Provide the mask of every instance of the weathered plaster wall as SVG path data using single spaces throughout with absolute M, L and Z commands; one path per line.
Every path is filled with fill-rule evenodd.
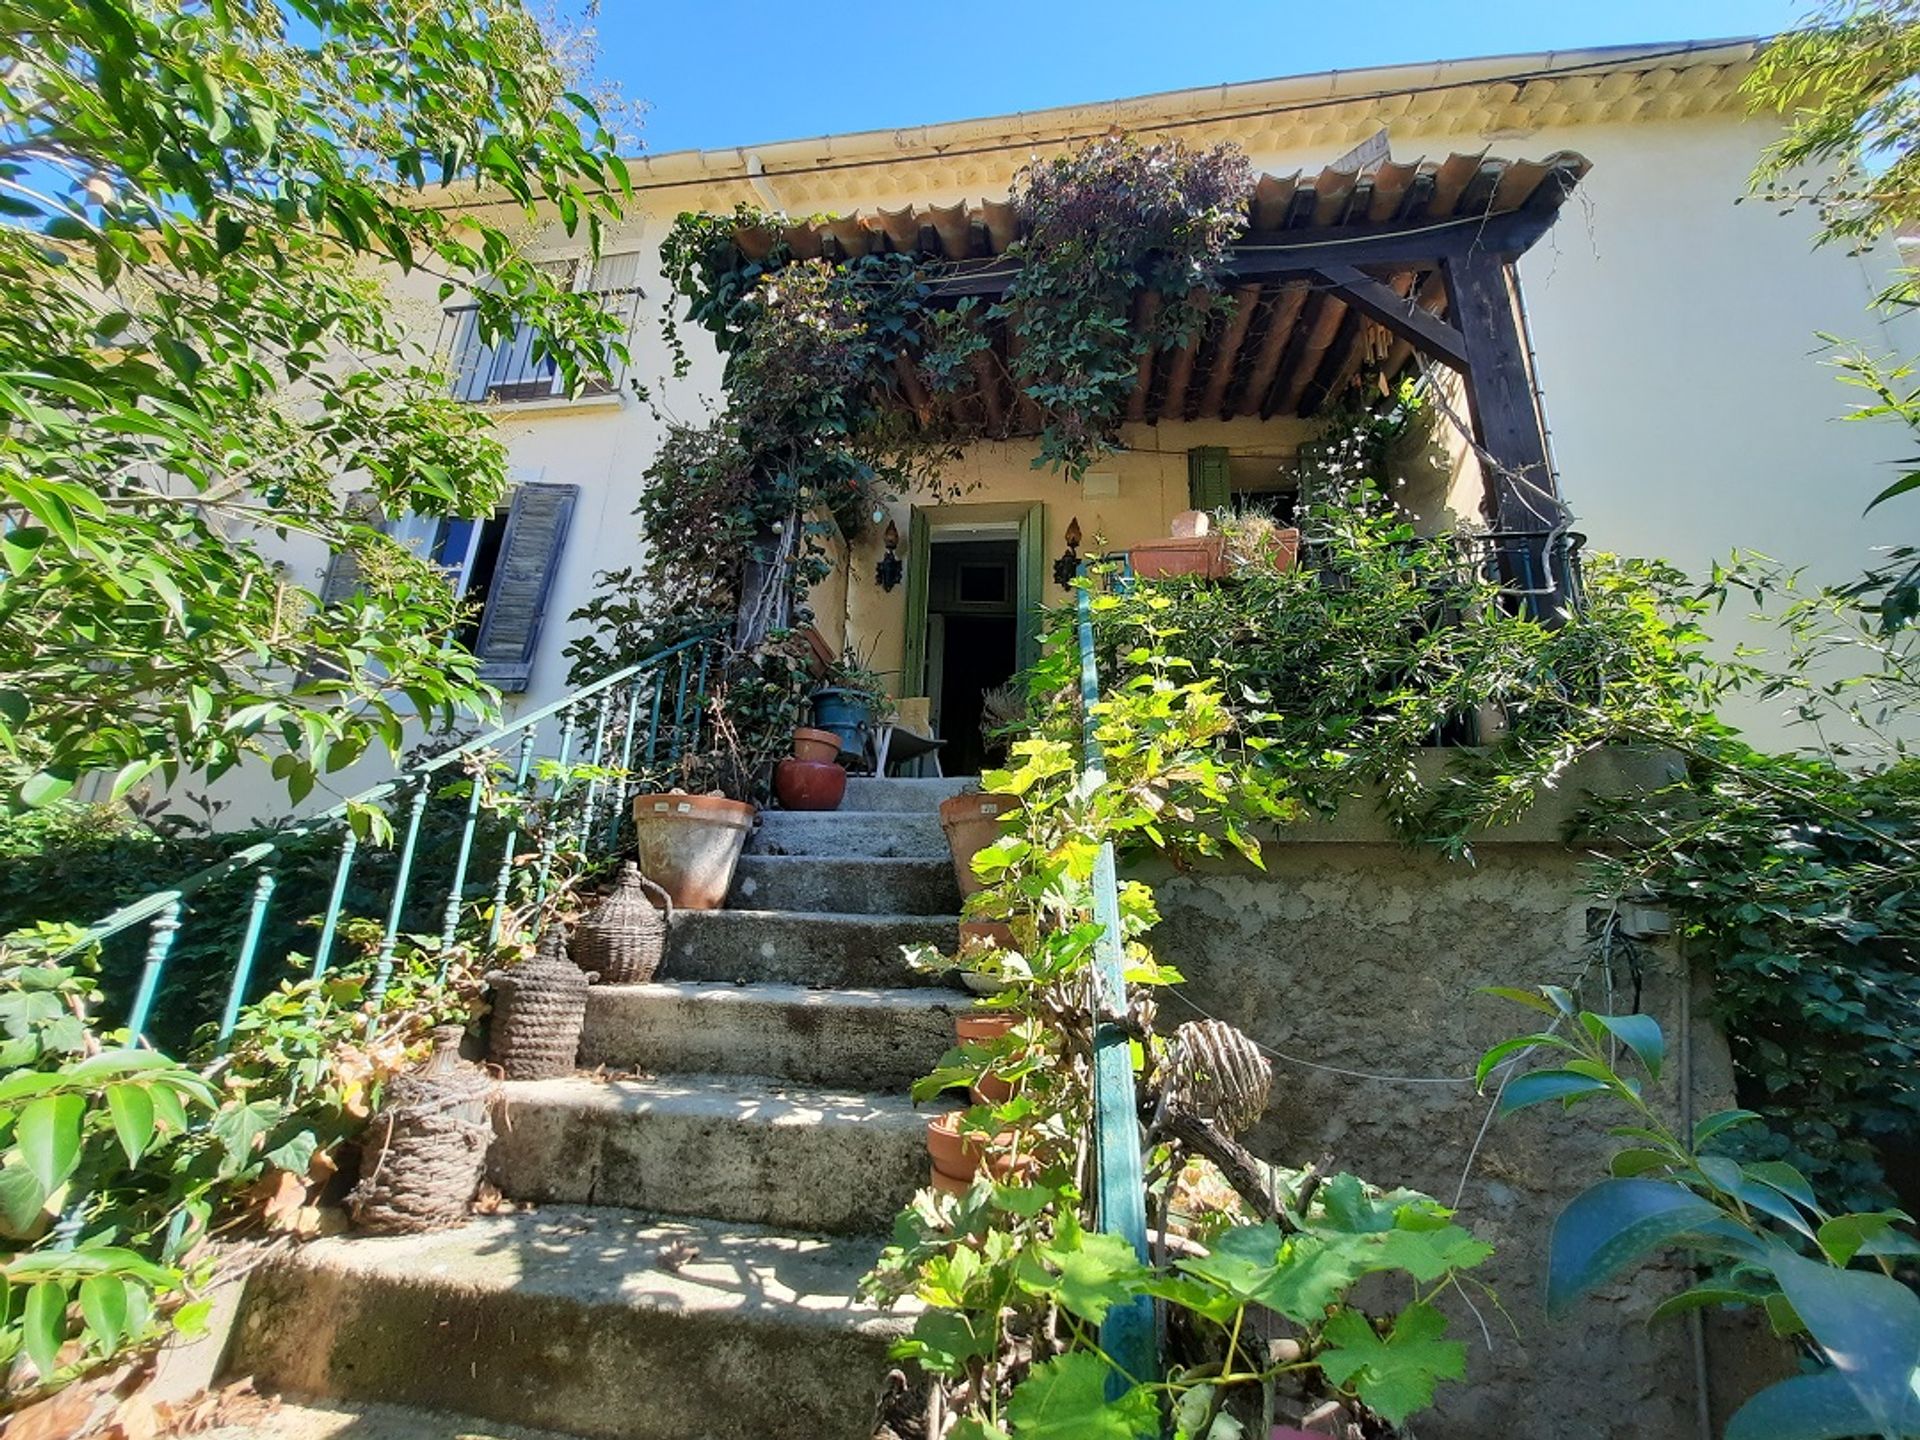
M 1469 1345 L 1469 1383 L 1442 1387 L 1436 1412 L 1416 1424 L 1422 1440 L 1682 1440 L 1696 1436 L 1694 1369 L 1685 1324 L 1647 1329 L 1644 1318 L 1675 1277 L 1649 1270 L 1552 1321 L 1542 1313 L 1544 1262 L 1552 1219 L 1567 1200 L 1605 1173 L 1610 1118 L 1597 1111 L 1526 1111 L 1490 1125 L 1470 1172 L 1466 1164 L 1490 1105 L 1468 1082 L 1412 1083 L 1340 1073 L 1430 1078 L 1467 1076 L 1487 1046 L 1530 1027 L 1531 1012 L 1476 992 L 1485 985 L 1573 984 L 1592 960 L 1580 856 L 1549 840 L 1551 816 L 1539 816 L 1529 843 L 1484 843 L 1471 865 L 1395 845 L 1365 819 L 1269 845 L 1265 875 L 1244 867 L 1190 874 L 1148 869 L 1164 919 L 1152 937 L 1158 954 L 1188 978 L 1162 1009 L 1162 1028 L 1205 1011 L 1230 1021 L 1294 1061 L 1276 1059 L 1272 1106 L 1247 1141 L 1258 1154 L 1292 1166 L 1325 1158 L 1382 1185 L 1406 1184 L 1458 1205 L 1461 1219 L 1497 1248 L 1479 1273 L 1496 1288 L 1510 1321 L 1482 1303 L 1490 1345 L 1455 1296 L 1444 1302 Z M 1692 1104 L 1697 1115 L 1730 1103 L 1731 1078 L 1723 1044 L 1701 1017 L 1705 999 L 1672 952 L 1659 952 L 1638 980 L 1640 1006 L 1661 1021 L 1674 1059 L 1658 1096 L 1677 1111 L 1684 1014 L 1691 1010 Z M 1633 1008 L 1635 977 L 1615 966 L 1616 1008 Z M 1736 1363 L 1734 1343 L 1721 1339 L 1713 1349 L 1721 1368 Z M 1601 998 L 1603 970 L 1586 971 L 1589 1004 Z M 1737 1376 L 1728 1388 L 1739 1395 L 1753 1387 Z

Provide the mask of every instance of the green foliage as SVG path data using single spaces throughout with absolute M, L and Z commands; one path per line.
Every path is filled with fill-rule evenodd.
M 1005 297 L 989 314 L 1008 318 L 1019 343 L 1012 364 L 1014 381 L 1041 409 L 1044 425 L 1035 464 L 1059 467 L 1075 478 L 1110 447 L 1143 354 L 1182 346 L 1197 337 L 1222 306 L 1221 278 L 1231 245 L 1245 228 L 1252 170 L 1236 145 L 1194 152 L 1176 142 L 1145 145 L 1125 137 L 1100 140 L 1058 157 L 1034 161 L 1016 177 L 1012 196 L 1024 233 L 1006 252 L 1021 263 Z M 1132 324 L 1135 300 L 1147 293 L 1160 303 L 1137 334 Z M 947 362 L 945 375 L 961 368 Z
M 1614 1041 L 1622 1042 L 1651 1080 L 1659 1078 L 1662 1043 L 1658 1025 L 1645 1016 L 1608 1016 L 1579 1010 L 1566 991 L 1546 986 L 1538 994 L 1499 992 L 1553 1018 L 1551 1028 L 1505 1042 L 1487 1053 L 1478 1070 L 1482 1085 L 1504 1060 L 1550 1051 L 1555 1065 L 1507 1078 L 1500 1092 L 1503 1113 L 1554 1100 L 1568 1108 L 1594 1098 L 1625 1106 L 1633 1123 L 1610 1131 L 1633 1144 L 1613 1157 L 1612 1175 L 1571 1201 L 1553 1227 L 1547 1286 L 1548 1310 L 1561 1310 L 1659 1250 L 1679 1246 L 1719 1267 L 1708 1282 L 1668 1299 L 1655 1313 L 1656 1320 L 1711 1304 L 1762 1307 L 1779 1336 L 1794 1337 L 1818 1363 L 1818 1368 L 1755 1394 L 1727 1423 L 1729 1440 L 1837 1440 L 1865 1434 L 1893 1437 L 1920 1435 L 1920 1295 L 1892 1278 L 1892 1257 L 1920 1255 L 1920 1243 L 1896 1227 L 1912 1218 L 1892 1210 L 1836 1215 L 1823 1208 L 1807 1178 L 1781 1162 L 1739 1162 L 1711 1146 L 1716 1137 L 1755 1125 L 1759 1117 L 1746 1110 L 1705 1116 L 1687 1138 L 1675 1134 L 1614 1060 Z
M 221 773 L 252 751 L 278 755 L 275 771 L 297 799 L 377 742 L 398 749 L 406 716 L 444 720 L 491 705 L 470 657 L 449 642 L 463 619 L 443 578 L 338 500 L 348 475 L 387 513 L 486 514 L 505 486 L 504 451 L 396 320 L 375 271 L 387 266 L 441 277 L 443 297 L 471 290 L 489 339 L 525 320 L 570 388 L 604 375 L 621 350 L 593 297 L 566 293 L 521 255 L 511 224 L 548 204 L 592 248 L 629 183 L 609 136 L 517 0 L 449 10 L 338 0 L 233 0 L 206 8 L 152 0 L 19 0 L 6 6 L 0 96 L 0 504 L 0 739 L 26 805 L 57 800 L 86 771 L 112 772 L 116 796 L 153 773 Z M 327 609 L 258 545 L 266 531 L 312 539 L 358 559 L 360 594 Z M 500 220 L 421 204 L 426 188 L 478 182 L 511 204 Z

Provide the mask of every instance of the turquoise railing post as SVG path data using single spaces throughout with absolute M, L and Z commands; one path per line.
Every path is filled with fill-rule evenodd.
M 575 840 L 585 859 L 587 854 L 602 783 L 598 774 L 605 756 L 611 691 L 602 692 L 596 707 L 589 764 L 594 773 L 590 774 L 576 831 Z
M 712 651 L 711 645 L 702 645 L 700 667 L 696 690 L 692 730 L 690 740 L 691 745 L 697 750 L 700 741 L 705 713 L 705 702 Z
M 220 1047 L 224 1049 L 235 1027 L 245 996 L 263 932 L 266 917 L 276 883 L 274 874 L 269 871 L 261 874 L 256 880 L 247 923 L 231 980 L 217 1036 Z
M 441 974 L 444 979 L 448 962 L 444 955 L 454 943 L 478 818 L 485 787 L 484 777 L 477 772 L 471 775 L 471 786 L 467 808 L 443 914 L 441 945 L 443 956 Z
M 136 1042 L 142 1037 L 156 1000 L 163 971 L 181 923 L 182 902 L 176 898 L 168 901 L 149 923 L 149 938 L 138 988 L 128 1018 L 128 1032 Z
M 326 973 L 337 934 L 351 869 L 357 849 L 358 837 L 350 827 L 344 833 L 320 935 L 316 945 L 311 979 L 318 981 Z
M 637 678 L 629 685 L 619 762 L 620 777 L 613 785 L 614 801 L 606 834 L 605 847 L 609 855 L 617 851 L 626 809 L 634 790 L 631 771 L 640 693 L 640 682 Z
M 688 655 L 683 651 L 679 657 L 674 705 L 668 757 L 670 764 L 677 764 L 682 756 L 684 738 L 683 728 L 690 674 L 690 663 Z
M 393 971 L 400 925 L 402 921 L 423 814 L 432 784 L 432 775 L 419 776 L 410 805 L 404 841 L 400 852 L 391 900 L 378 951 L 372 985 L 369 994 L 370 1011 L 366 1031 L 370 1036 L 377 1026 L 379 1011 Z
M 1148 1261 L 1144 1174 L 1124 976 L 1124 955 L 1114 851 L 1110 840 L 1105 840 L 1096 854 L 1092 879 L 1094 918 L 1101 931 L 1094 948 L 1094 1007 L 1093 1108 L 1099 1228 L 1125 1238 L 1143 1263 Z M 1101 1328 L 1101 1346 L 1131 1381 L 1146 1384 L 1157 1378 L 1157 1345 L 1152 1300 L 1144 1296 L 1111 1308 Z M 1089 801 L 1106 783 L 1105 759 L 1096 735 L 1094 710 L 1099 700 L 1090 592 L 1083 586 L 1076 597 L 1083 718 L 1083 765 L 1079 785 L 1082 800 Z M 1109 1377 L 1110 1396 L 1126 1389 L 1126 1379 L 1119 1375 Z
M 497 873 L 492 917 L 490 921 L 487 940 L 489 946 L 497 943 L 510 893 L 513 862 L 519 831 L 516 821 L 510 824 L 503 841 L 502 854 Z M 530 727 L 522 734 L 513 783 L 515 801 L 524 795 L 531 767 L 536 734 L 535 728 Z
M 652 772 L 657 760 L 660 725 L 664 694 L 662 669 L 657 668 L 651 678 L 652 697 L 650 707 L 650 715 L 645 750 L 645 760 L 648 771 Z
M 561 826 L 560 812 L 562 800 L 569 786 L 568 769 L 577 726 L 576 706 L 570 704 L 561 711 L 562 725 L 554 782 L 549 796 L 550 808 L 542 826 L 536 886 L 536 900 L 543 903 L 547 894 Z

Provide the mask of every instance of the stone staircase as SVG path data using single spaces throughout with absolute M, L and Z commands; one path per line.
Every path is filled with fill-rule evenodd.
M 228 1370 L 294 1394 L 396 1404 L 611 1440 L 867 1440 L 890 1342 L 908 1323 L 857 1298 L 856 1283 L 878 1255 L 893 1216 L 927 1177 L 923 1121 L 906 1090 L 951 1044 L 953 1014 L 970 1000 L 906 969 L 898 947 L 921 940 L 953 947 L 958 901 L 936 805 L 968 782 L 852 779 L 842 811 L 829 814 L 764 813 L 726 911 L 677 914 L 656 983 L 594 989 L 576 1077 L 506 1085 L 490 1166 L 494 1183 L 518 1207 L 430 1237 L 329 1239 L 304 1246 L 249 1278 Z

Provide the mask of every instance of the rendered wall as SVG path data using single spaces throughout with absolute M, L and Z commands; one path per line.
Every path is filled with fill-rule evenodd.
M 1646 1326 L 1648 1311 L 1681 1282 L 1672 1270 L 1648 1269 L 1551 1320 L 1543 1312 L 1544 1264 L 1553 1217 L 1572 1196 L 1606 1174 L 1607 1124 L 1629 1121 L 1594 1110 L 1531 1109 L 1491 1124 L 1470 1172 L 1465 1168 L 1490 1103 L 1465 1080 L 1439 1084 L 1374 1080 L 1318 1067 L 1415 1078 L 1470 1076 L 1477 1057 L 1494 1042 L 1532 1027 L 1533 1013 L 1476 992 L 1487 985 L 1573 984 L 1592 959 L 1580 856 L 1549 840 L 1551 816 L 1522 843 L 1486 842 L 1471 865 L 1405 849 L 1366 818 L 1267 845 L 1267 873 L 1244 867 L 1183 874 L 1147 869 L 1164 919 L 1151 937 L 1158 956 L 1188 977 L 1161 1009 L 1162 1033 L 1206 1010 L 1297 1061 L 1276 1060 L 1272 1105 L 1246 1141 L 1257 1154 L 1289 1166 L 1322 1161 L 1384 1186 L 1409 1185 L 1458 1206 L 1460 1220 L 1497 1248 L 1478 1275 L 1494 1286 L 1506 1315 L 1478 1300 L 1487 1335 L 1454 1295 L 1443 1300 L 1454 1338 L 1468 1339 L 1468 1383 L 1442 1386 L 1435 1411 L 1414 1421 L 1422 1440 L 1690 1440 L 1697 1436 L 1695 1370 L 1686 1323 Z M 1638 1004 L 1663 1024 L 1671 1061 L 1657 1097 L 1677 1115 L 1684 1055 L 1691 1065 L 1694 1116 L 1732 1103 L 1726 1049 L 1704 1016 L 1705 988 L 1666 950 L 1638 977 Z M 1759 1386 L 1748 1327 L 1716 1323 L 1709 1333 L 1709 1362 L 1721 1426 L 1734 1403 Z M 1616 964 L 1614 1008 L 1634 1009 L 1636 978 Z M 1604 995 L 1600 968 L 1586 972 L 1590 1005 Z

